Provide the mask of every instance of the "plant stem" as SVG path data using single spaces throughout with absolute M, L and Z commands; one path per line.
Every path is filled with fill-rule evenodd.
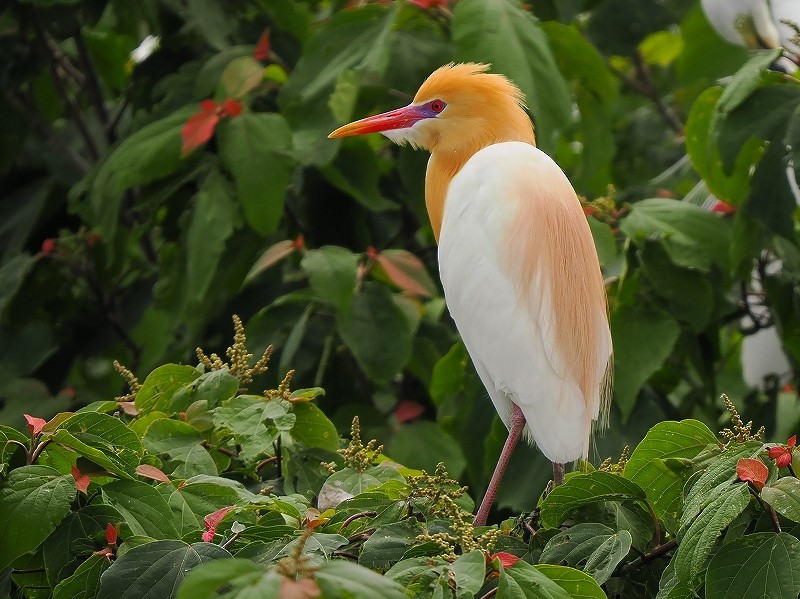
M 656 547 L 651 551 L 622 566 L 618 571 L 618 575 L 623 575 L 638 568 L 646 563 L 663 556 L 667 553 L 678 547 L 678 543 L 677 539 L 673 539 Z

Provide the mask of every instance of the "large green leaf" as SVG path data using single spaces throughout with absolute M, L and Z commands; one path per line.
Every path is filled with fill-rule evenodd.
M 767 503 L 777 512 L 789 519 L 795 522 L 800 522 L 800 480 L 793 477 L 783 477 L 771 485 L 764 487 L 761 491 L 761 497 Z
M 222 558 L 202 565 L 193 570 L 188 574 L 178 590 L 176 599 L 212 599 L 220 597 L 220 590 L 224 588 L 226 592 L 225 596 L 230 598 L 239 597 L 279 597 L 281 592 L 281 577 L 276 571 L 266 572 L 263 566 L 248 559 L 230 558 Z
M 618 501 L 629 500 L 646 501 L 646 494 L 637 484 L 619 476 L 604 471 L 597 471 L 587 474 L 578 474 L 571 476 L 561 485 L 552 490 L 540 504 L 542 522 L 544 526 L 554 528 L 558 527 L 570 512 L 581 506 L 603 501 Z
M 248 224 L 260 234 L 266 235 L 275 231 L 283 211 L 283 203 L 294 162 L 291 156 L 291 131 L 282 116 L 274 113 L 248 113 L 223 121 L 218 128 L 219 152 L 222 162 L 234 178 L 238 195 Z
M 184 283 L 182 287 L 183 297 L 185 301 L 185 314 L 190 315 L 203 306 L 217 274 L 227 241 L 239 225 L 241 219 L 238 208 L 234 200 L 232 187 L 218 169 L 212 169 L 203 181 L 197 193 L 186 233 L 186 267 Z
M 727 221 L 690 203 L 662 198 L 641 200 L 634 205 L 629 215 L 620 222 L 620 229 L 636 243 L 640 244 L 654 239 L 659 239 L 672 260 L 676 265 L 707 272 L 715 264 L 727 270 L 731 226 Z
M 600 586 L 591 576 L 577 569 L 565 566 L 545 564 L 539 564 L 534 566 L 535 569 L 557 584 L 568 593 L 571 599 L 607 599 L 607 596 Z
M 0 315 L 4 312 L 7 306 L 14 297 L 37 262 L 35 257 L 25 254 L 20 254 L 0 264 Z
M 704 509 L 685 531 L 679 540 L 679 546 L 674 558 L 675 571 L 679 580 L 692 587 L 697 576 L 705 570 L 706 561 L 723 530 L 729 526 L 733 521 L 748 505 L 750 496 L 747 483 L 739 483 L 733 487 L 724 490 L 711 502 Z
M 307 448 L 320 448 L 335 452 L 339 447 L 339 435 L 334 425 L 317 406 L 309 402 L 297 402 L 293 404 L 292 410 L 296 417 L 296 421 L 291 431 L 292 438 L 300 442 Z
M 0 571 L 12 563 L 16 558 L 34 549 L 47 538 L 69 511 L 76 494 L 75 481 L 71 475 L 61 475 L 54 469 L 39 465 L 29 465 L 12 470 L 8 477 L 0 486 Z
M 90 556 L 78 566 L 73 574 L 60 580 L 53 590 L 53 599 L 85 599 L 95 596 L 100 584 L 101 575 L 110 567 L 111 563 L 104 555 L 90 555 Z
M 359 564 L 372 569 L 385 569 L 402 558 L 406 551 L 414 544 L 416 538 L 425 531 L 415 519 L 407 519 L 379 527 L 375 531 L 363 545 L 359 558 Z
M 102 234 L 111 238 L 116 230 L 122 194 L 129 188 L 143 185 L 164 177 L 181 168 L 183 161 L 181 154 L 181 130 L 186 120 L 198 110 L 196 105 L 184 108 L 162 119 L 145 126 L 125 138 L 101 163 L 89 187 L 90 206 L 93 212 L 91 220 Z
M 352 304 L 356 284 L 359 256 L 342 247 L 334 246 L 324 246 L 318 249 L 309 250 L 301 261 L 301 266 L 308 275 L 312 289 L 322 298 L 335 306 L 338 312 L 347 315 Z
M 327 164 L 336 153 L 339 143 L 325 140 L 327 134 L 350 118 L 337 109 L 338 117 L 346 117 L 343 121 L 333 115 L 328 102 L 343 72 L 352 71 L 361 76 L 381 77 L 388 67 L 395 24 L 400 4 L 389 7 L 370 5 L 335 13 L 305 44 L 302 55 L 280 93 L 279 100 L 282 110 L 293 127 L 295 152 L 302 163 Z
M 54 440 L 114 473 L 127 478 L 131 478 L 144 453 L 144 449 L 138 436 L 119 419 L 106 414 L 88 412 L 75 414 L 63 422 L 53 436 Z
M 705 594 L 706 599 L 796 599 L 800 591 L 800 540 L 786 533 L 758 533 L 745 536 L 722 546 L 709 563 L 705 578 L 706 583 Z
M 690 473 L 689 468 L 681 469 L 670 467 L 668 460 L 695 458 L 706 446 L 717 443 L 715 435 L 704 423 L 689 419 L 678 422 L 671 421 L 658 423 L 648 431 L 644 438 L 636 447 L 625 465 L 624 476 L 636 483 L 644 489 L 651 504 L 657 515 L 662 519 L 666 513 L 675 521 L 680 510 L 682 489 Z
M 402 587 L 393 581 L 373 571 L 353 563 L 340 560 L 324 563 L 315 574 L 315 579 L 323 597 L 351 597 L 361 599 L 400 599 L 406 597 Z
M 248 463 L 252 462 L 269 450 L 282 431 L 290 431 L 296 422 L 296 417 L 291 411 L 291 404 L 281 399 L 266 400 L 264 397 L 244 395 L 237 397 L 215 410 L 213 417 L 215 426 L 229 429 L 242 447 L 239 457 Z
M 161 411 L 166 412 L 169 408 L 173 394 L 180 388 L 201 376 L 201 372 L 190 366 L 174 364 L 165 364 L 153 370 L 145 379 L 135 397 L 135 405 L 140 412 Z
M 230 553 L 221 547 L 212 543 L 196 543 L 191 545 L 177 540 L 163 540 L 149 543 L 135 547 L 117 559 L 108 570 L 103 573 L 97 599 L 130 599 L 147 597 L 168 599 L 176 596 L 179 585 L 190 571 L 200 565 L 213 560 L 231 557 Z
M 407 363 L 411 356 L 412 334 L 411 327 L 401 308 L 395 303 L 389 290 L 385 286 L 369 282 L 364 284 L 359 292 L 353 298 L 353 304 L 348 315 L 337 314 L 337 327 L 342 338 L 366 374 L 375 382 L 386 382 L 398 373 Z
M 118 511 L 110 505 L 88 505 L 76 512 L 72 512 L 64 519 L 43 544 L 43 559 L 49 582 L 53 586 L 72 575 L 87 556 L 105 546 L 105 532 L 108 524 L 115 526 L 124 521 Z
M 534 16 L 521 8 L 516 0 L 462 0 L 455 6 L 453 20 L 453 36 L 457 50 L 457 56 L 460 61 L 487 62 L 492 64 L 493 71 L 505 74 L 517 84 L 525 95 L 536 125 L 538 145 L 545 151 L 551 152 L 555 146 L 557 134 L 571 122 L 571 110 L 572 102 L 565 80 L 559 71 L 545 35 Z
M 501 570 L 498 585 L 497 597 L 505 599 L 570 599 L 571 595 L 555 581 L 550 579 L 547 575 L 528 563 L 521 560 L 510 567 Z
M 124 521 L 134 535 L 146 536 L 156 539 L 175 539 L 180 538 L 180 534 L 176 527 L 170 508 L 157 489 L 149 484 L 135 480 L 121 480 L 104 485 L 102 489 L 110 504 L 116 508 L 124 518 Z
M 393 459 L 407 467 L 434 472 L 439 462 L 444 463 L 450 476 L 456 479 L 460 477 L 466 466 L 466 460 L 462 450 L 457 441 L 437 423 L 426 421 L 421 421 L 400 425 L 397 429 L 387 445 L 387 453 Z M 426 448 L 425 452 L 418 451 L 421 446 Z
M 749 188 L 750 171 L 762 155 L 762 143 L 756 139 L 749 139 L 740 147 L 735 166 L 726 173 L 716 142 L 717 131 L 711 127 L 717 112 L 717 105 L 723 93 L 722 87 L 711 87 L 703 92 L 693 104 L 686 125 L 686 150 L 694 167 L 710 190 L 719 198 L 734 205 L 740 204 L 746 196 Z
M 638 304 L 622 304 L 612 314 L 611 327 L 614 344 L 614 403 L 619 409 L 625 422 L 633 410 L 639 390 L 671 354 L 680 332 L 680 327 L 677 321 L 669 314 L 648 309 Z

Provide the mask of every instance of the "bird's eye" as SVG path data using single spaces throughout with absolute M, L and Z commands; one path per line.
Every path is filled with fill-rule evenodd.
M 437 99 L 430 102 L 429 106 L 432 111 L 437 114 L 442 112 L 447 105 L 441 100 Z

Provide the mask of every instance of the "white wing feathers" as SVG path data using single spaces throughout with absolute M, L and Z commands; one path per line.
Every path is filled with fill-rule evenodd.
M 444 219 L 439 241 L 439 263 L 447 304 L 480 376 L 500 416 L 508 427 L 512 401 L 520 407 L 527 419 L 526 436 L 533 439 L 549 460 L 564 463 L 587 456 L 591 426 L 605 408 L 604 387 L 611 350 L 603 283 L 591 235 L 575 193 L 562 171 L 548 156 L 532 146 L 515 141 L 488 146 L 473 156 L 453 179 L 446 196 Z

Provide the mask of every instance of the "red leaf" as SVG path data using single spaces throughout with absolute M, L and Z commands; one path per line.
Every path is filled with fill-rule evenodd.
M 55 239 L 49 238 L 42 241 L 41 252 L 44 254 L 51 254 L 55 252 L 56 248 L 56 243 Z
M 32 435 L 36 435 L 40 434 L 47 421 L 41 418 L 31 416 L 27 414 L 23 415 L 27 422 L 27 426 L 29 431 Z
M 789 450 L 793 450 L 796 445 L 797 441 L 797 435 L 793 435 L 788 441 L 787 443 Z
M 505 568 L 511 567 L 521 559 L 517 556 L 506 552 L 496 552 L 490 556 L 490 560 L 498 559 L 501 565 Z
M 74 464 L 71 468 L 72 475 L 75 480 L 75 485 L 77 490 L 82 493 L 87 494 L 88 487 L 91 481 L 90 477 L 87 475 L 82 475 L 80 471 Z
M 711 212 L 725 215 L 732 214 L 736 212 L 736 208 L 733 206 L 721 200 L 717 200 L 711 208 Z
M 215 535 L 215 530 L 216 529 L 213 528 L 209 529 L 201 535 L 202 540 L 207 543 L 208 543 L 212 542 Z
M 265 29 L 258 41 L 252 56 L 256 60 L 261 61 L 265 61 L 269 58 L 271 46 L 270 41 L 270 29 Z
M 170 482 L 170 480 L 166 474 L 162 471 L 154 466 L 145 464 L 142 464 L 136 467 L 136 473 L 141 476 L 162 482 Z
M 206 527 L 207 531 L 211 531 L 215 530 L 226 514 L 235 509 L 234 506 L 227 506 L 229 507 L 224 507 L 204 517 L 204 523 Z
M 201 111 L 189 117 L 189 118 L 182 128 L 181 132 L 182 142 L 182 155 L 185 156 L 211 139 L 220 117 L 217 113 L 217 104 L 212 100 L 206 100 L 201 103 Z
M 403 250 L 385 250 L 377 255 L 376 259 L 378 263 L 384 270 L 390 281 L 405 291 L 417 295 L 429 297 L 435 294 L 435 286 L 420 259 L 410 252 Z
M 115 526 L 108 522 L 106 529 L 106 538 L 108 545 L 116 545 L 118 537 L 119 531 L 119 523 Z
M 760 491 L 764 486 L 769 475 L 769 471 L 766 465 L 760 459 L 746 458 L 742 458 L 737 463 L 737 475 L 739 479 L 745 482 L 751 482 Z
M 243 107 L 240 101 L 235 99 L 229 98 L 223 101 L 221 105 L 221 116 L 235 117 L 240 115 L 242 111 Z
M 263 253 L 252 267 L 247 276 L 248 280 L 277 263 L 292 253 L 297 249 L 297 242 L 290 240 L 283 240 L 274 244 Z
M 792 450 L 786 447 L 780 446 L 768 448 L 768 454 L 771 459 L 773 459 L 778 467 L 787 467 L 792 461 Z
M 135 403 L 132 401 L 126 401 L 122 402 L 118 402 L 118 405 L 123 411 L 125 413 L 132 416 L 137 416 L 139 413 L 138 409 L 135 407 Z
M 426 10 L 429 9 L 441 6 L 447 6 L 449 0 L 408 0 L 410 4 L 412 4 Z
M 408 400 L 404 400 L 398 404 L 398 405 L 394 410 L 394 415 L 399 423 L 403 423 L 413 421 L 424 413 L 425 409 L 422 405 L 414 401 Z

